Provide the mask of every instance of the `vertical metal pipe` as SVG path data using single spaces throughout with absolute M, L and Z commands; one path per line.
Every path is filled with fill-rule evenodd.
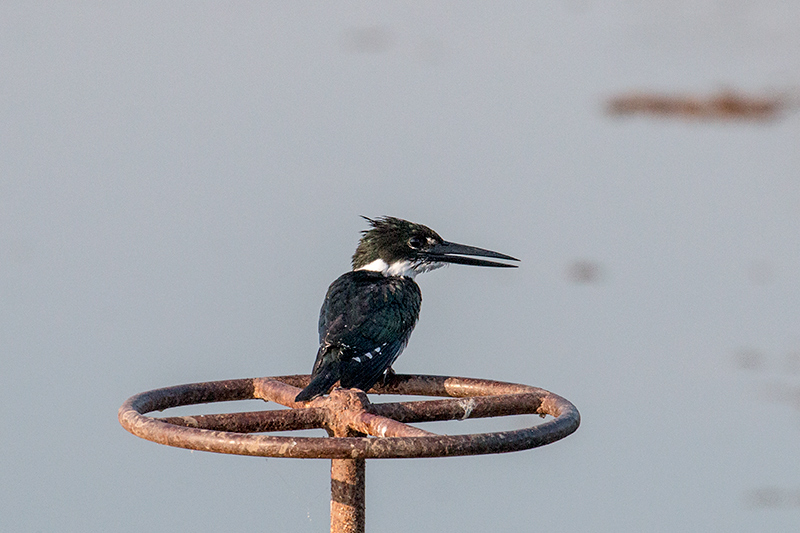
M 331 533 L 365 533 L 365 459 L 331 459 Z
M 331 459 L 331 533 L 365 533 L 365 459 Z M 335 389 L 329 396 L 328 400 L 336 406 L 329 412 L 327 430 L 330 437 L 362 437 L 366 435 L 351 427 L 352 411 L 364 412 L 370 404 L 365 393 Z

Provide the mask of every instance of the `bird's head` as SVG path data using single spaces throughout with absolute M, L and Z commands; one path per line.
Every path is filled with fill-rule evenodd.
M 372 227 L 364 232 L 352 259 L 353 269 L 378 271 L 388 276 L 405 276 L 413 278 L 416 274 L 429 271 L 451 263 L 479 266 L 500 267 L 516 267 L 517 265 L 479 259 L 464 256 L 476 256 L 515 261 L 519 260 L 504 254 L 470 246 L 447 242 L 431 229 L 423 225 L 392 217 L 383 217 L 375 219 L 364 217 Z

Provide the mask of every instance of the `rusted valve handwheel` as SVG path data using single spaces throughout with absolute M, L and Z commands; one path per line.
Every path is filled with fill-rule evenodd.
M 450 397 L 436 400 L 372 404 L 361 391 L 340 389 L 306 404 L 294 402 L 294 397 L 309 381 L 309 375 L 288 376 L 221 381 L 175 386 L 142 393 L 128 399 L 119 410 L 119 419 L 124 428 L 138 436 L 161 444 L 212 452 L 270 457 L 351 459 L 453 456 L 510 452 L 538 447 L 566 437 L 577 429 L 580 419 L 578 411 L 569 401 L 545 390 L 525 385 L 467 378 L 415 375 L 394 375 L 385 384 L 374 387 L 370 393 Z M 517 430 L 465 435 L 437 435 L 406 424 L 420 422 L 515 415 L 516 414 L 550 415 L 556 418 L 531 427 Z M 292 409 L 213 415 L 154 418 L 143 416 L 148 412 L 181 406 L 244 399 L 262 399 L 279 403 Z M 255 433 L 308 429 L 325 428 L 335 438 L 287 437 L 250 434 Z

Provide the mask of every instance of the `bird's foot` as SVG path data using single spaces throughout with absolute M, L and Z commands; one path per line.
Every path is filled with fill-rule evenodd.
M 390 366 L 384 373 L 382 381 L 382 383 L 385 387 L 390 381 L 392 381 L 396 373 Z

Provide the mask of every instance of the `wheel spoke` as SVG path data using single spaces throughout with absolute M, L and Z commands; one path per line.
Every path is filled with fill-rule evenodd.
M 245 433 L 288 431 L 314 429 L 324 427 L 325 413 L 318 409 L 308 408 L 310 409 L 284 409 L 268 411 L 241 412 L 235 413 L 156 418 L 156 420 L 179 426 L 209 430 Z
M 543 399 L 540 393 L 520 393 L 506 395 L 478 396 L 466 398 L 405 402 L 383 403 L 372 404 L 372 413 L 406 423 L 454 420 L 463 420 L 469 418 L 482 418 L 523 414 L 548 414 L 543 409 Z
M 376 415 L 365 411 L 360 411 L 353 414 L 349 424 L 353 429 L 360 432 L 378 437 L 412 437 L 437 436 L 437 434 L 414 427 L 383 416 Z

